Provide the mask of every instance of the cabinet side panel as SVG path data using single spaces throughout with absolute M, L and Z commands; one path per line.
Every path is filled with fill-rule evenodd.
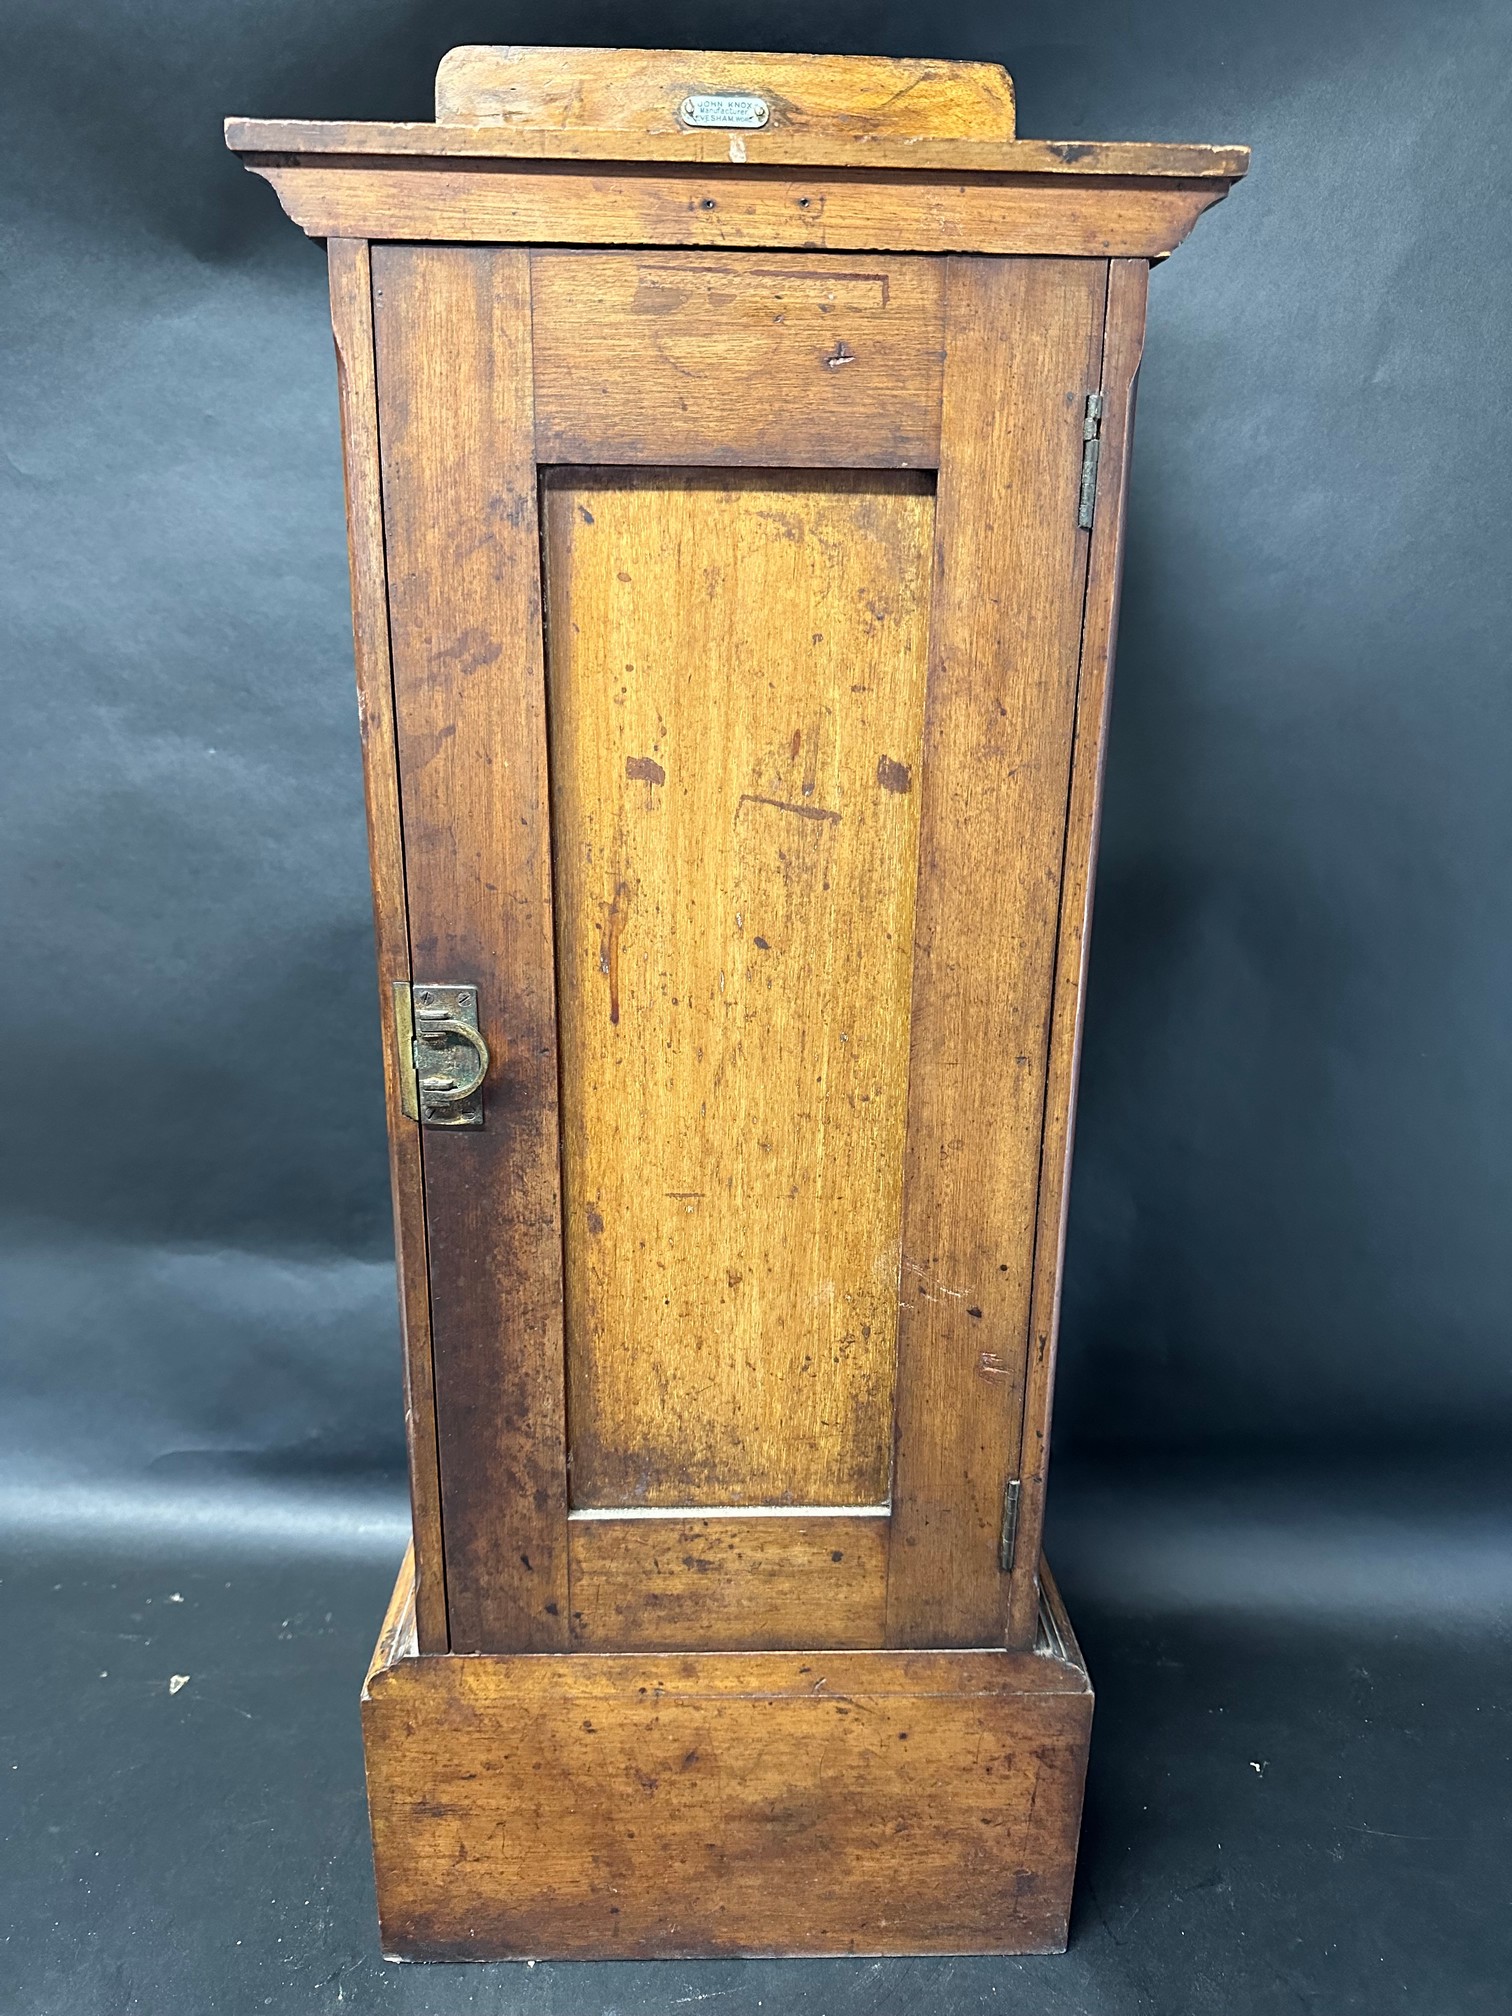
M 926 707 L 900 1302 L 894 1516 L 889 1573 L 889 1643 L 903 1645 L 990 1645 L 1003 1634 L 1007 1592 L 999 1561 L 1004 1489 L 1019 1453 L 1052 985 L 1087 552 L 1077 515 L 1086 396 L 1097 387 L 1108 265 L 1100 261 L 955 259 L 949 262 L 935 594 Z
M 510 250 L 378 246 L 372 260 L 394 675 L 414 980 L 477 985 L 479 1018 L 494 1060 L 483 1088 L 486 1124 L 479 1130 L 426 1129 L 422 1136 L 451 1646 L 454 1651 L 554 1649 L 566 1645 L 567 1597 L 556 1047 L 545 709 L 531 385 L 528 255 Z
M 933 480 L 920 474 L 558 470 L 545 488 L 561 1025 L 568 1370 L 574 1506 L 876 1505 L 889 1489 L 919 765 L 933 531 Z
M 328 248 L 331 309 L 339 378 L 356 669 L 372 879 L 396 1251 L 399 1274 L 415 1568 L 415 1603 L 419 1649 L 431 1653 L 448 1648 L 420 1144 L 417 1131 L 403 1113 L 397 1072 L 392 983 L 409 978 L 409 951 L 390 652 L 381 490 L 369 247 L 363 241 L 332 239 Z
M 1091 544 L 1057 956 L 1030 1326 L 1030 1350 L 1020 1466 L 1022 1485 L 1010 1600 L 1008 1644 L 1026 1648 L 1033 1642 L 1038 1608 L 1035 1567 L 1040 1558 L 1054 1362 L 1058 1330 L 1067 1202 L 1096 851 L 1118 606 L 1135 385 L 1144 337 L 1148 268 L 1145 261 L 1114 260 L 1110 267 L 1102 382 L 1104 408 L 1098 490 Z

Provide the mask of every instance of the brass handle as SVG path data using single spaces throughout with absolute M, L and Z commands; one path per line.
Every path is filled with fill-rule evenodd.
M 470 1076 L 460 1080 L 429 1073 L 418 1080 L 429 1106 L 449 1106 L 464 1104 L 480 1091 L 490 1066 L 490 1055 L 487 1044 L 481 1032 L 466 1022 L 442 1011 L 421 1008 L 416 1011 L 417 1036 L 429 1042 L 440 1036 L 457 1037 L 471 1047 L 475 1058 L 475 1067 Z

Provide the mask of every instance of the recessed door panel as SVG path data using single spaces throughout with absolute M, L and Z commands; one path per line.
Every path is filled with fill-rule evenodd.
M 922 725 L 933 535 L 933 478 L 902 473 L 559 471 L 545 482 L 547 648 L 559 1009 L 571 1502 L 579 1507 L 881 1504 L 889 1493 Z

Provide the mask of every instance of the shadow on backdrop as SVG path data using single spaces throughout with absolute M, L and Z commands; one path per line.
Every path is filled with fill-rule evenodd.
M 9 1151 L 0 1166 L 7 1319 L 0 1415 L 16 1505 L 35 1482 L 396 1477 L 402 1429 L 335 403 L 321 259 L 220 147 L 224 113 L 424 118 L 436 59 L 456 41 L 573 39 L 939 53 L 1007 62 L 1027 134 L 1250 141 L 1254 173 L 1152 285 L 1073 1202 L 1057 1445 L 1083 1475 L 1162 1447 L 1266 1459 L 1481 1446 L 1489 1477 L 1512 1415 L 1508 986 L 1507 850 L 1508 413 L 1493 309 L 1508 250 L 1504 117 L 1512 16 L 1488 4 L 1104 5 L 832 9 L 683 7 L 332 5 L 75 9 L 15 0 L 1 65 L 13 284 L 1 308 L 9 406 L 0 489 L 0 601 L 7 644 L 4 928 L 15 982 L 0 998 Z

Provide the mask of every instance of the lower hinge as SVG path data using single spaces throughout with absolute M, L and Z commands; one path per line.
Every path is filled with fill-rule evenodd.
M 1007 1482 L 1004 1489 L 999 1550 L 999 1571 L 1006 1574 L 1012 1572 L 1017 1535 L 1022 1481 L 1016 1477 Z
M 1086 396 L 1083 435 L 1083 454 L 1079 494 L 1078 525 L 1080 529 L 1090 529 L 1094 521 L 1100 451 L 1100 431 L 1104 406 L 1104 397 L 1099 391 Z

